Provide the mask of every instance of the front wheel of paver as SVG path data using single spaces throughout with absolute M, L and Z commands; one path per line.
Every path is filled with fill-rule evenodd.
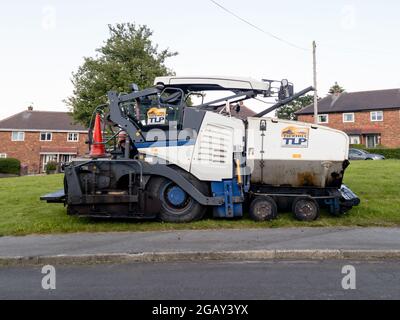
M 151 194 L 154 201 L 160 201 L 160 210 L 159 217 L 163 222 L 178 223 L 185 223 L 200 220 L 205 215 L 206 208 L 199 203 L 173 182 L 165 178 L 159 177 L 153 177 L 149 183 L 148 189 Z

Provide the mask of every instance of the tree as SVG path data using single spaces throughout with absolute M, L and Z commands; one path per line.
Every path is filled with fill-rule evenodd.
M 73 95 L 69 97 L 65 100 L 66 104 L 70 107 L 75 120 L 83 124 L 88 125 L 92 114 L 95 108 L 99 105 L 107 102 L 107 91 L 114 90 L 120 92 L 130 92 L 130 85 L 134 83 L 138 84 L 140 88 L 152 87 L 155 76 L 174 75 L 173 71 L 165 66 L 165 59 L 178 55 L 176 52 L 171 52 L 167 49 L 159 51 L 158 46 L 153 43 L 151 39 L 153 33 L 146 25 L 137 25 L 130 23 L 120 23 L 122 24 L 108 25 L 110 36 L 104 43 L 104 45 L 95 51 L 99 54 L 95 57 L 86 57 L 82 66 L 80 66 L 77 72 L 72 74 L 72 82 L 74 86 Z
M 277 110 L 277 117 L 280 119 L 291 120 L 295 120 L 296 118 L 295 112 L 296 112 L 304 108 L 313 103 L 314 99 L 314 95 L 308 95 L 300 97 L 291 103 L 282 107 Z
M 346 90 L 337 83 L 339 82 L 335 82 L 335 83 L 329 90 L 329 94 L 333 95 L 334 94 L 339 94 L 344 92 Z

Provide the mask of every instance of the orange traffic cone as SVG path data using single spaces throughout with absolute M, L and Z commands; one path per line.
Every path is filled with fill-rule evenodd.
M 91 147 L 91 149 L 90 156 L 94 158 L 104 157 L 106 154 L 105 150 L 105 146 L 103 143 L 102 133 L 101 128 L 101 122 L 100 115 L 96 113 L 95 123 L 93 133 L 93 143 Z

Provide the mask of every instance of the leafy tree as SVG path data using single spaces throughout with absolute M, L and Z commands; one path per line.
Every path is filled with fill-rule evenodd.
M 136 25 L 132 23 L 120 23 L 122 24 L 108 25 L 110 36 L 104 43 L 102 47 L 98 48 L 96 57 L 88 57 L 84 58 L 84 63 L 79 68 L 77 72 L 72 74 L 72 82 L 74 86 L 73 95 L 69 97 L 65 100 L 66 104 L 70 106 L 74 119 L 83 124 L 88 125 L 93 111 L 98 105 L 103 104 L 107 102 L 107 91 L 114 90 L 120 92 L 129 92 L 131 83 L 137 83 L 140 88 L 152 86 L 155 77 L 166 75 L 174 75 L 173 71 L 165 66 L 165 59 L 178 55 L 176 52 L 170 52 L 169 49 L 159 50 L 157 45 L 153 43 L 151 39 L 153 33 L 146 25 Z
M 277 110 L 277 117 L 280 119 L 291 120 L 295 120 L 296 118 L 295 112 L 296 112 L 304 108 L 313 103 L 314 99 L 314 95 L 306 95 L 297 99 L 291 103 L 282 107 Z
M 335 83 L 329 90 L 329 94 L 333 95 L 334 94 L 339 94 L 344 92 L 346 90 L 337 83 L 339 82 L 335 82 Z

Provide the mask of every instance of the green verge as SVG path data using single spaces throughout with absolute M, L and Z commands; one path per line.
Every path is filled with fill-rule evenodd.
M 372 226 L 387 227 L 395 227 L 400 226 L 400 161 L 394 160 L 368 161 L 353 162 L 346 173 L 345 182 L 361 199 L 362 204 L 350 211 L 348 215 L 337 218 L 323 212 L 319 220 L 312 223 L 304 223 L 296 221 L 290 213 L 282 213 L 274 222 L 256 223 L 247 218 L 236 220 L 222 220 L 208 219 L 188 224 L 170 224 L 158 222 L 120 221 L 108 221 L 73 217 L 67 216 L 65 208 L 58 204 L 48 204 L 39 200 L 39 196 L 62 188 L 62 175 L 9 178 L 0 179 L 0 236 L 36 234 L 66 233 L 81 232 L 136 231 L 219 229 L 262 228 L 295 227 L 349 227 L 353 226 L 366 227 Z

